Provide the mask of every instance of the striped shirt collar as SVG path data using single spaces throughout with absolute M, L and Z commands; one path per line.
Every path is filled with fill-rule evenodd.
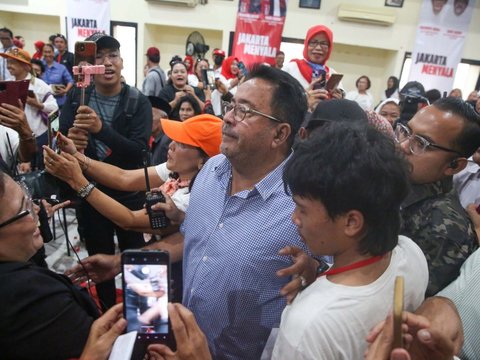
M 279 187 L 283 187 L 283 181 L 282 177 L 283 173 L 283 169 L 287 161 L 289 160 L 293 153 L 293 150 L 279 165 L 256 184 L 252 190 L 242 190 L 234 195 L 241 198 L 247 198 L 256 194 L 259 193 L 263 200 L 266 201 Z M 218 166 L 214 167 L 212 171 L 214 171 L 221 186 L 226 194 L 229 190 L 231 177 L 232 175 L 232 166 L 228 159 L 223 154 L 224 159 L 220 162 Z

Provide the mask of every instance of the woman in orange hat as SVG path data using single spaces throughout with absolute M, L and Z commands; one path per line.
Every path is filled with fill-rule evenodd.
M 162 128 L 166 135 L 173 140 L 168 151 L 167 162 L 147 169 L 152 187 L 158 187 L 166 195 L 167 202 L 184 212 L 188 206 L 191 186 L 195 177 L 207 159 L 220 153 L 222 120 L 209 114 L 201 114 L 182 122 L 165 119 L 161 119 Z M 146 191 L 144 169 L 124 170 L 109 164 L 93 160 L 78 152 L 70 139 L 60 135 L 59 141 L 62 152 L 61 156 L 45 146 L 45 166 L 47 171 L 66 182 L 77 192 L 90 184 L 85 176 L 112 189 L 127 191 Z M 148 217 L 144 210 L 133 211 L 120 204 L 97 189 L 93 188 L 84 198 L 98 211 L 122 228 L 144 232 L 152 233 Z M 175 222 L 180 219 L 171 219 Z M 160 233 L 166 233 L 163 229 Z
M 106 163 L 93 160 L 78 152 L 70 139 L 60 135 L 59 143 L 63 154 L 57 154 L 49 148 L 45 146 L 45 163 L 47 171 L 66 182 L 83 198 L 100 213 L 122 228 L 150 234 L 154 233 L 163 235 L 174 234 L 162 242 L 164 250 L 169 251 L 172 264 L 172 276 L 175 284 L 173 301 L 181 301 L 182 289 L 182 272 L 183 240 L 178 231 L 178 225 L 183 219 L 170 219 L 173 224 L 166 229 L 153 230 L 150 225 L 149 218 L 145 210 L 132 211 L 96 188 L 84 175 L 97 182 L 114 189 L 128 191 L 146 191 L 144 169 L 124 170 Z M 172 211 L 166 211 L 167 216 L 171 213 L 177 213 L 177 207 L 183 216 L 189 203 L 190 193 L 195 177 L 209 157 L 219 154 L 223 121 L 213 115 L 203 114 L 191 118 L 183 122 L 161 119 L 163 131 L 173 140 L 169 149 L 167 162 L 147 169 L 152 187 L 159 187 L 166 199 L 166 204 Z M 85 275 L 81 266 L 70 270 L 74 280 Z M 93 257 L 109 259 L 105 261 L 116 261 L 115 255 L 98 254 Z M 98 283 L 108 279 L 106 277 L 98 278 L 97 274 L 90 273 L 91 279 Z M 152 242 L 156 239 L 148 236 L 145 241 Z

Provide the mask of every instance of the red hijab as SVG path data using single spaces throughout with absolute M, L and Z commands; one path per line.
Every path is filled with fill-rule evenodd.
M 237 76 L 231 72 L 231 66 L 234 61 L 237 61 L 238 64 L 238 58 L 237 58 L 233 56 L 230 56 L 226 58 L 225 59 L 222 64 L 222 69 L 221 73 L 227 80 L 238 77 Z
M 312 80 L 312 69 L 308 62 L 308 44 L 313 37 L 320 33 L 324 33 L 326 36 L 330 44 L 328 51 L 323 64 L 327 73 L 327 81 L 331 73 L 330 72 L 328 66 L 325 65 L 330 56 L 333 48 L 333 34 L 331 30 L 327 27 L 322 25 L 318 25 L 311 28 L 307 31 L 306 38 L 304 44 L 304 49 L 303 53 L 304 59 L 293 59 L 297 64 L 300 71 L 303 77 L 310 83 Z
M 187 69 L 187 73 L 189 74 L 193 74 L 194 62 L 194 58 L 192 56 L 186 55 L 184 61 L 185 65 L 186 64 L 186 60 L 188 60 L 190 65 Z

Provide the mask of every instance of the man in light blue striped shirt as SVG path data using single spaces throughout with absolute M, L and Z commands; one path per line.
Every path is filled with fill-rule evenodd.
M 223 105 L 224 121 L 221 154 L 209 160 L 198 175 L 191 193 L 190 203 L 182 228 L 185 236 L 184 257 L 184 288 L 183 303 L 193 311 L 200 326 L 206 335 L 213 357 L 219 359 L 259 359 L 271 330 L 279 325 L 281 313 L 287 302 L 283 294 L 290 278 L 278 276 L 277 271 L 292 266 L 292 256 L 279 255 L 280 250 L 289 245 L 305 248 L 291 219 L 294 208 L 292 198 L 285 193 L 282 175 L 284 165 L 290 154 L 294 137 L 300 126 L 307 108 L 306 98 L 300 84 L 289 75 L 279 70 L 265 66 L 258 66 L 251 71 L 248 79 L 239 88 L 232 102 Z M 301 280 L 293 279 L 298 287 Z

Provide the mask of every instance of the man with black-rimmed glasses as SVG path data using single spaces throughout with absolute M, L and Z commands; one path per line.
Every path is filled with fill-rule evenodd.
M 469 105 L 460 99 L 450 98 L 443 98 L 433 104 L 418 111 L 406 125 L 398 124 L 395 130 L 396 140 L 412 167 L 411 176 L 411 193 L 403 203 L 401 214 L 403 221 L 401 233 L 413 239 L 422 249 L 426 256 L 429 268 L 429 285 L 427 289 L 427 296 L 435 295 L 458 276 L 461 265 L 472 252 L 478 247 L 477 240 L 472 224 L 460 203 L 457 194 L 452 188 L 452 176 L 465 168 L 469 158 L 480 145 L 480 118 Z

